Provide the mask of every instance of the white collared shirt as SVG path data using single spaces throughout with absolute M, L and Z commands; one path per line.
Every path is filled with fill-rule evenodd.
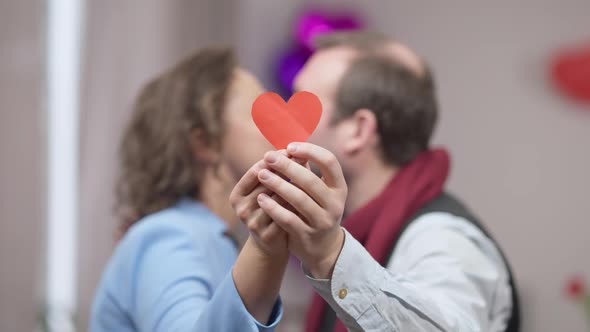
M 507 268 L 495 244 L 476 227 L 465 219 L 443 212 L 432 212 L 421 216 L 404 231 L 386 268 L 382 267 L 346 229 L 345 242 L 335 266 L 331 280 L 312 278 L 306 270 L 306 274 L 315 289 L 331 306 L 350 331 L 414 331 L 419 332 L 434 331 L 497 332 L 504 331 L 512 309 L 511 291 Z

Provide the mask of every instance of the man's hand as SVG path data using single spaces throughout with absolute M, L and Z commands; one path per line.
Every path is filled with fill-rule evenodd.
M 268 152 L 265 156 L 264 161 L 268 167 L 260 165 L 251 174 L 257 173 L 259 181 L 268 189 L 288 203 L 293 209 L 288 209 L 274 199 L 263 189 L 252 191 L 252 195 L 256 195 L 259 207 L 274 221 L 272 225 L 277 224 L 289 234 L 289 250 L 302 261 L 304 266 L 315 278 L 330 278 L 344 241 L 344 234 L 340 226 L 347 194 L 347 186 L 340 166 L 335 156 L 327 150 L 309 143 L 291 143 L 287 150 L 290 155 L 301 160 L 308 160 L 314 163 L 319 167 L 323 177 L 320 178 L 309 169 L 289 158 L 284 153 L 276 152 Z M 270 171 L 267 167 L 274 170 L 277 174 Z

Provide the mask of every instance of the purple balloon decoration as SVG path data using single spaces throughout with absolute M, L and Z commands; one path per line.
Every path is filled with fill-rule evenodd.
M 311 55 L 311 51 L 303 47 L 295 47 L 282 55 L 279 59 L 277 68 L 277 72 L 280 85 L 284 88 L 289 95 L 293 93 L 293 88 L 294 78 L 304 65 L 307 60 Z
M 317 36 L 335 31 L 354 30 L 362 28 L 364 25 L 361 19 L 354 15 L 347 15 L 343 14 L 337 15 L 331 15 L 321 11 L 309 11 L 298 17 L 300 18 L 296 21 L 295 30 L 296 39 L 299 43 L 311 50 L 313 50 L 313 41 Z
M 333 27 L 335 31 L 352 30 L 356 30 L 361 29 L 365 26 L 363 22 L 359 17 L 353 16 L 337 16 L 330 20 Z
M 301 15 L 296 21 L 295 26 L 295 39 L 296 45 L 279 57 L 277 67 L 277 74 L 279 82 L 289 95 L 293 93 L 293 84 L 294 78 L 314 51 L 313 40 L 319 35 L 338 31 L 362 29 L 366 24 L 357 16 L 353 14 L 329 14 L 324 11 L 310 10 Z
M 309 49 L 313 49 L 313 39 L 318 35 L 331 32 L 332 28 L 329 21 L 327 17 L 321 14 L 317 13 L 310 12 L 301 16 L 296 23 L 296 38 L 299 43 Z

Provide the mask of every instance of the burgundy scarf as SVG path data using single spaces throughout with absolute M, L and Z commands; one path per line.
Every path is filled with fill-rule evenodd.
M 398 238 L 405 223 L 429 202 L 442 193 L 449 172 L 450 164 L 448 153 L 444 149 L 428 150 L 418 156 L 414 161 L 400 169 L 387 186 L 379 195 L 363 207 L 359 209 L 343 221 L 343 226 L 361 243 L 374 259 L 384 266 L 393 249 L 394 243 Z M 321 296 L 315 294 L 307 317 L 306 332 L 316 332 L 320 327 L 327 305 Z M 338 320 L 334 332 L 347 332 L 346 326 Z

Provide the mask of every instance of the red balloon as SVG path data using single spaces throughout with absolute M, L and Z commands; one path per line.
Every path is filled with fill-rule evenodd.
M 553 79 L 558 88 L 565 94 L 579 101 L 590 103 L 590 44 L 578 48 L 564 51 L 557 55 L 552 64 L 551 73 Z

